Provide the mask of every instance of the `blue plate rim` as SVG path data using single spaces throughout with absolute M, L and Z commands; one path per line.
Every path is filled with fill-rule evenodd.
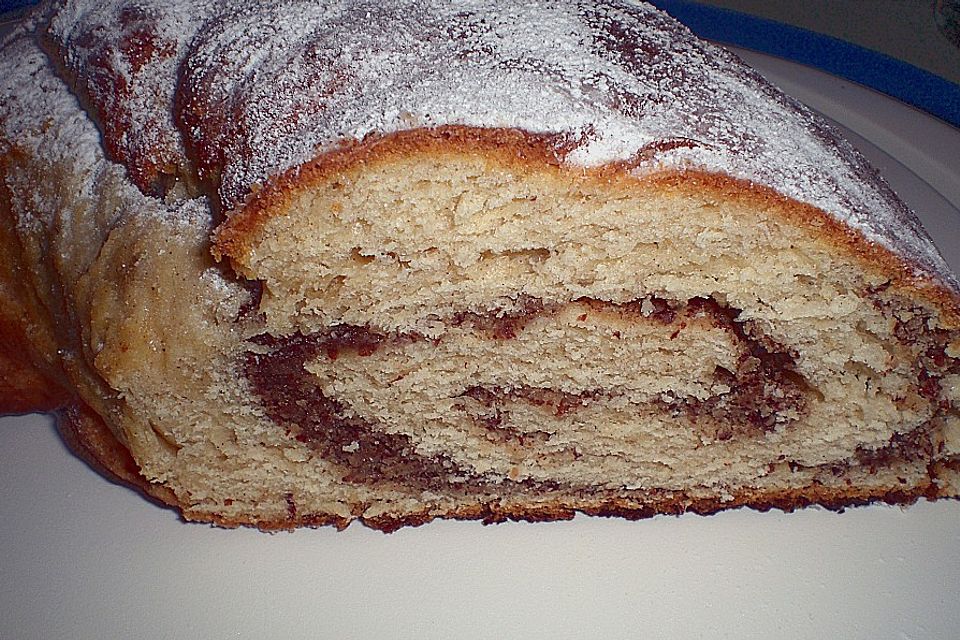
M 849 42 L 791 25 L 729 9 L 710 6 L 689 0 L 649 0 L 655 5 L 686 25 L 698 36 L 713 41 L 763 53 L 815 68 L 839 77 L 871 88 L 899 100 L 960 128 L 960 85 L 898 59 Z

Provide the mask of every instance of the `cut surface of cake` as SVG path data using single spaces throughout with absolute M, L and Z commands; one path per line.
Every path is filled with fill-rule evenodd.
M 629 2 L 282 1 L 262 3 L 137 0 L 96 3 L 68 0 L 44 4 L 2 47 L 0 83 L 0 410 L 56 410 L 67 443 L 96 466 L 180 510 L 186 519 L 270 529 L 361 522 L 385 530 L 442 518 L 554 520 L 580 513 L 633 517 L 747 506 L 760 509 L 957 497 L 960 492 L 960 285 L 915 217 L 855 149 L 819 116 L 774 88 L 730 53 L 698 40 L 680 24 L 646 4 Z

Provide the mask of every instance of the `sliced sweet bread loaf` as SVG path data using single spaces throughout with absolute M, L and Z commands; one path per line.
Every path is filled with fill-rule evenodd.
M 764 509 L 958 496 L 960 484 L 960 286 L 915 218 L 856 150 L 821 119 L 737 61 L 647 5 L 624 2 L 348 2 L 198 3 L 143 0 L 96 4 L 68 1 L 47 5 L 4 48 L 0 65 L 0 170 L 2 334 L 8 410 L 60 405 L 64 433 L 81 454 L 199 521 L 270 528 L 362 522 L 386 530 L 439 517 L 558 519 L 580 512 L 631 517 L 747 506 Z

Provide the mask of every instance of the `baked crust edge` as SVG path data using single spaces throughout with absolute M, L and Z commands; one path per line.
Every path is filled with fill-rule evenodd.
M 136 490 L 158 505 L 175 509 L 185 521 L 201 522 L 228 528 L 250 526 L 265 531 L 282 531 L 305 527 L 333 526 L 339 530 L 345 529 L 355 520 L 372 529 L 390 534 L 402 528 L 420 526 L 437 519 L 482 521 L 485 525 L 511 521 L 544 522 L 571 520 L 579 513 L 590 516 L 641 520 L 660 515 L 678 516 L 691 512 L 703 516 L 743 507 L 760 512 L 778 510 L 787 513 L 810 506 L 818 506 L 841 513 L 846 509 L 880 502 L 890 505 L 908 506 L 920 500 L 960 499 L 960 491 L 949 482 L 937 482 L 939 470 L 960 474 L 960 460 L 932 463 L 928 469 L 931 481 L 908 490 L 898 486 L 833 488 L 815 484 L 801 488 L 771 491 L 747 490 L 727 500 L 716 497 L 690 497 L 681 493 L 665 497 L 646 496 L 642 499 L 611 498 L 587 499 L 573 503 L 561 500 L 529 506 L 491 501 L 448 511 L 429 510 L 403 515 L 358 516 L 354 519 L 332 514 L 299 514 L 291 509 L 285 518 L 261 520 L 245 519 L 194 511 L 183 505 L 169 488 L 148 481 L 141 473 L 133 457 L 98 415 L 77 401 L 58 412 L 58 429 L 66 444 L 95 470 L 120 484 Z
M 866 270 L 880 272 L 897 288 L 926 300 L 940 309 L 942 326 L 960 329 L 960 292 L 941 275 L 922 268 L 917 261 L 869 240 L 861 233 L 817 207 L 791 199 L 766 186 L 726 175 L 695 170 L 664 170 L 638 176 L 631 174 L 641 160 L 613 163 L 593 168 L 570 167 L 563 164 L 563 158 L 572 148 L 571 141 L 562 136 L 530 133 L 512 129 L 483 129 L 458 125 L 448 125 L 431 129 L 415 129 L 344 144 L 339 148 L 319 155 L 309 162 L 275 176 L 255 191 L 244 204 L 228 214 L 214 232 L 212 251 L 215 260 L 231 259 L 236 266 L 251 249 L 256 235 L 268 219 L 283 214 L 298 194 L 316 187 L 334 173 L 410 156 L 415 153 L 454 153 L 487 156 L 521 173 L 543 169 L 582 180 L 596 181 L 609 188 L 659 190 L 665 193 L 709 194 L 717 199 L 729 199 L 758 207 L 799 227 L 856 261 Z

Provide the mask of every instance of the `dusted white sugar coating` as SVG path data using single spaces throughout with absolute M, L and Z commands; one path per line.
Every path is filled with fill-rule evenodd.
M 99 131 L 64 82 L 54 74 L 48 58 L 27 33 L 28 28 L 21 28 L 8 36 L 3 43 L 0 58 L 0 157 L 25 153 L 28 157 L 41 159 L 51 172 L 51 180 L 62 180 L 57 186 L 32 184 L 32 174 L 22 175 L 15 165 L 1 173 L 16 205 L 11 209 L 17 225 L 29 235 L 45 238 L 47 257 L 59 250 L 62 258 L 54 261 L 58 269 L 67 270 L 60 276 L 71 281 L 81 276 L 111 230 L 137 216 L 145 216 L 175 235 L 187 227 L 202 228 L 209 225 L 209 203 L 203 198 L 167 204 L 161 200 L 143 195 L 127 180 L 122 167 L 105 159 Z M 219 287 L 233 287 L 221 273 Z
M 765 185 L 786 196 L 818 207 L 952 287 L 960 287 L 918 222 L 854 148 L 810 110 L 780 93 L 728 52 L 696 39 L 688 30 L 647 4 L 618 1 L 436 0 L 280 0 L 252 3 L 242 0 L 197 5 L 183 0 L 139 0 L 101 4 L 92 19 L 77 9 L 80 0 L 74 0 L 51 12 L 50 33 L 67 62 L 80 51 L 94 70 L 106 51 L 124 51 L 122 31 L 103 28 L 104 17 L 135 9 L 158 42 L 170 42 L 171 62 L 160 65 L 127 65 L 121 72 L 129 86 L 154 87 L 155 96 L 176 96 L 175 100 L 134 101 L 137 110 L 157 109 L 153 121 L 172 138 L 181 135 L 197 160 L 196 171 L 218 193 L 224 210 L 239 208 L 253 189 L 347 141 L 409 129 L 447 125 L 515 129 L 563 137 L 557 156 L 569 165 L 591 167 L 617 161 L 633 162 L 635 174 L 682 169 L 714 172 Z M 110 100 L 94 82 L 81 86 L 108 122 L 129 107 Z M 155 133 L 132 130 L 130 144 Z
M 76 96 L 72 95 L 64 83 L 53 75 L 48 59 L 28 35 L 30 29 L 28 25 L 15 30 L 4 40 L 0 60 L 0 123 L 4 135 L 0 136 L 0 157 L 13 153 L 21 147 L 33 155 L 46 159 L 50 165 L 69 162 L 78 178 L 76 186 L 82 190 L 76 195 L 83 199 L 96 198 L 96 188 L 107 165 L 98 159 L 102 154 L 99 130 L 81 109 Z M 24 217 L 46 209 L 40 201 L 34 210 L 20 212 Z M 64 134 L 54 137 L 44 134 L 52 126 Z
M 173 107 L 177 85 L 177 71 L 188 46 L 210 11 L 213 0 L 198 0 L 189 3 L 145 2 L 110 3 L 77 0 L 60 3 L 51 11 L 47 30 L 58 48 L 61 65 L 71 77 L 80 93 L 91 98 L 91 102 L 100 115 L 107 151 L 126 166 L 132 180 L 145 192 L 161 193 L 177 173 L 188 163 L 181 136 L 175 125 Z

